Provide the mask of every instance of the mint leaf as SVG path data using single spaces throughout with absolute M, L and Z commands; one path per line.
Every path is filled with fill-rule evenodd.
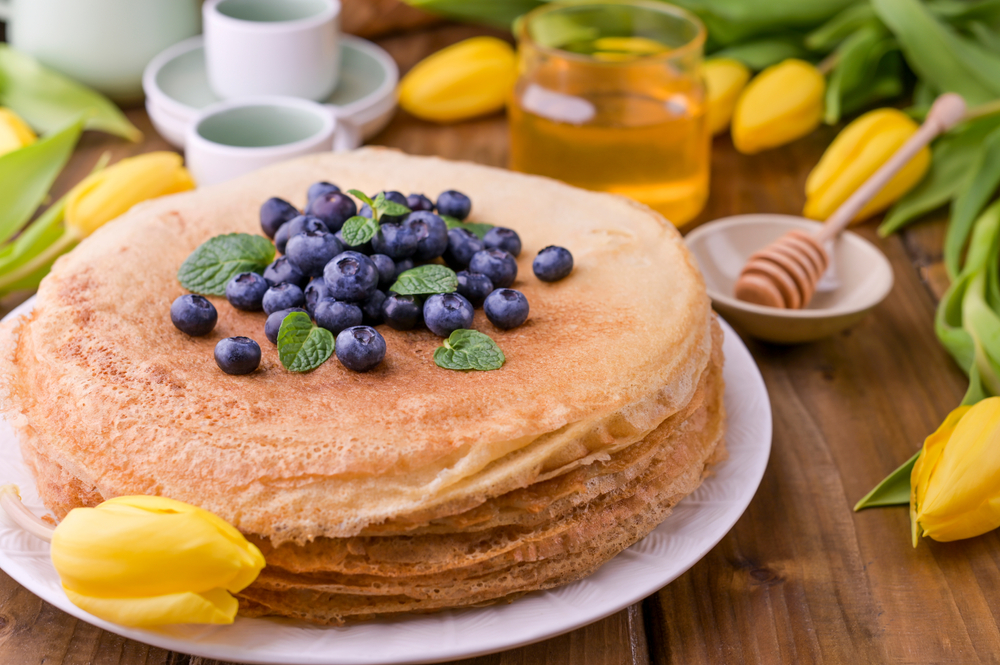
M 381 215 L 398 216 L 406 215 L 411 212 L 411 209 L 401 204 L 391 201 L 385 200 L 380 203 L 376 199 L 376 207 Z
M 225 295 L 225 287 L 231 278 L 242 272 L 252 272 L 261 273 L 274 258 L 276 248 L 268 239 L 262 236 L 240 233 L 232 233 L 211 238 L 198 247 L 182 264 L 178 271 L 178 279 L 185 288 L 195 293 L 220 296 Z
M 366 195 L 358 190 L 352 189 L 347 191 L 349 193 L 357 198 L 371 207 L 373 207 L 374 203 L 371 198 Z
M 495 226 L 487 223 L 464 222 L 451 216 L 441 215 L 440 217 L 444 220 L 448 229 L 457 228 L 464 228 L 477 235 L 481 241 L 487 232 Z
M 368 242 L 373 238 L 377 231 L 379 226 L 376 220 L 359 216 L 355 216 L 348 219 L 344 224 L 342 228 L 342 236 L 346 244 L 353 247 L 356 247 Z
M 478 331 L 466 329 L 460 329 L 452 332 L 448 339 L 434 353 L 435 364 L 442 368 L 461 371 L 473 370 L 484 371 L 500 369 L 505 364 L 505 355 L 495 342 L 488 336 Z
M 300 312 L 292 312 L 283 319 L 278 335 L 278 347 L 280 363 L 288 370 L 294 372 L 308 372 L 323 364 L 332 354 L 335 348 L 335 339 L 329 330 L 315 326 L 307 314 Z
M 427 295 L 439 293 L 448 293 L 453 292 L 457 289 L 458 281 L 456 273 L 448 267 L 437 264 L 428 264 L 403 271 L 389 290 L 402 295 Z

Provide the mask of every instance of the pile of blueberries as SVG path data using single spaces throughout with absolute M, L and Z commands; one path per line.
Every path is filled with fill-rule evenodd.
M 336 335 L 335 353 L 339 361 L 350 370 L 365 371 L 378 365 L 385 355 L 385 340 L 373 326 L 384 323 L 398 330 L 410 330 L 422 322 L 435 334 L 447 338 L 454 330 L 471 327 L 474 309 L 482 306 L 492 325 L 505 330 L 521 325 L 527 318 L 530 305 L 522 292 L 508 288 L 516 280 L 521 241 L 515 230 L 493 226 L 482 239 L 467 228 L 450 228 L 437 213 L 463 221 L 468 217 L 472 205 L 468 196 L 453 190 L 442 192 L 435 203 L 421 193 L 406 196 L 394 191 L 384 192 L 384 199 L 406 206 L 411 212 L 402 216 L 382 215 L 376 235 L 365 245 L 350 247 L 342 236 L 342 226 L 354 215 L 372 218 L 372 209 L 365 203 L 359 212 L 355 201 L 330 182 L 317 182 L 308 189 L 306 210 L 302 213 L 281 198 L 269 198 L 260 208 L 261 227 L 281 255 L 260 274 L 248 272 L 235 275 L 226 286 L 226 298 L 236 309 L 266 312 L 265 337 L 276 345 L 281 322 L 291 312 L 306 312 L 317 324 Z M 425 297 L 387 292 L 401 273 L 440 258 L 458 274 L 458 291 Z M 211 302 L 199 295 L 179 296 L 170 309 L 174 326 L 190 335 L 207 335 L 216 323 L 217 313 Z M 215 348 L 216 363 L 228 374 L 248 374 L 258 367 L 261 355 L 259 344 L 245 336 L 222 339 Z M 540 251 L 533 263 L 534 274 L 549 283 L 566 277 L 573 269 L 573 256 L 563 247 L 550 246 Z

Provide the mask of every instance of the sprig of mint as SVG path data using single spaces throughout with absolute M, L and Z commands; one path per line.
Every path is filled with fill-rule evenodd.
M 308 315 L 302 312 L 293 312 L 284 317 L 279 330 L 277 341 L 279 360 L 286 369 L 293 372 L 308 372 L 320 366 L 331 356 L 335 348 L 335 339 L 329 330 L 314 325 Z
M 360 216 L 354 216 L 346 220 L 342 228 L 342 236 L 346 244 L 352 247 L 356 247 L 364 244 L 370 241 L 375 235 L 378 229 L 379 225 L 376 220 Z
M 448 229 L 457 228 L 464 228 L 477 235 L 481 241 L 487 232 L 495 226 L 487 223 L 465 222 L 453 217 L 445 215 L 440 216 L 445 222 Z
M 438 264 L 426 264 L 402 272 L 389 290 L 401 295 L 427 295 L 454 292 L 458 286 L 458 281 L 456 273 L 448 267 Z
M 410 213 L 411 209 L 406 206 L 392 201 L 386 200 L 384 192 L 379 192 L 376 196 L 374 200 L 358 190 L 352 189 L 348 192 L 364 203 L 368 204 L 372 211 L 372 219 L 379 224 L 383 216 L 401 216 Z
M 472 370 L 485 371 L 500 369 L 505 364 L 505 355 L 496 343 L 488 336 L 478 331 L 467 329 L 460 329 L 454 331 L 434 353 L 435 364 L 446 369 L 464 371 Z
M 178 279 L 185 288 L 196 294 L 224 296 L 226 284 L 237 274 L 245 272 L 261 273 L 274 259 L 275 247 L 268 239 L 261 236 L 242 233 L 233 233 L 213 237 L 202 244 L 183 262 L 178 271 Z

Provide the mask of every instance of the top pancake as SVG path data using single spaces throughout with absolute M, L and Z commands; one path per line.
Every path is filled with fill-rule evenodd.
M 616 196 L 582 191 L 547 179 L 475 165 L 369 149 L 346 154 L 308 156 L 220 185 L 149 202 L 108 224 L 59 261 L 41 286 L 35 311 L 25 326 L 7 326 L 3 407 L 27 444 L 108 498 L 124 494 L 159 494 L 200 505 L 246 531 L 281 541 L 354 535 L 366 526 L 438 504 L 466 505 L 510 490 L 638 440 L 690 400 L 710 354 L 710 308 L 703 284 L 675 228 L 649 209 Z M 515 228 L 523 242 L 516 288 L 526 293 L 531 309 L 526 325 L 500 332 L 477 310 L 474 327 L 490 335 L 505 352 L 508 363 L 499 371 L 463 373 L 437 368 L 431 357 L 442 341 L 427 330 L 400 332 L 381 326 L 388 348 L 383 364 L 366 374 L 351 373 L 333 359 L 307 375 L 286 372 L 263 334 L 264 314 L 237 311 L 221 298 L 213 298 L 220 320 L 210 336 L 191 339 L 170 324 L 169 305 L 184 292 L 175 275 L 182 261 L 207 238 L 230 232 L 260 233 L 258 211 L 263 200 L 276 195 L 302 207 L 308 185 L 319 179 L 372 193 L 386 188 L 435 196 L 445 189 L 461 190 L 473 199 L 472 220 Z M 215 367 L 212 352 L 217 340 L 238 334 L 258 340 L 263 353 L 260 370 L 249 376 L 228 376 Z M 550 285 L 535 279 L 530 263 L 540 249 L 554 243 L 572 251 L 576 265 L 570 277 Z

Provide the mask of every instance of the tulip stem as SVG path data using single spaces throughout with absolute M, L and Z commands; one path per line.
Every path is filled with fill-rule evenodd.
M 964 116 L 964 120 L 971 120 L 1000 112 L 1000 99 L 996 99 L 976 106 L 969 109 Z
M 825 76 L 831 72 L 837 65 L 840 59 L 839 51 L 834 51 L 816 65 L 816 69 Z
M 3 520 L 4 522 L 20 528 L 46 542 L 51 542 L 54 527 L 39 518 L 24 505 L 20 498 L 18 488 L 12 484 L 0 486 L 0 519 L 5 514 L 9 520 Z
M 72 245 L 80 240 L 79 234 L 71 228 L 66 228 L 61 236 L 48 247 L 32 259 L 16 269 L 0 277 L 0 291 L 4 290 L 9 286 L 29 276 L 68 250 Z

